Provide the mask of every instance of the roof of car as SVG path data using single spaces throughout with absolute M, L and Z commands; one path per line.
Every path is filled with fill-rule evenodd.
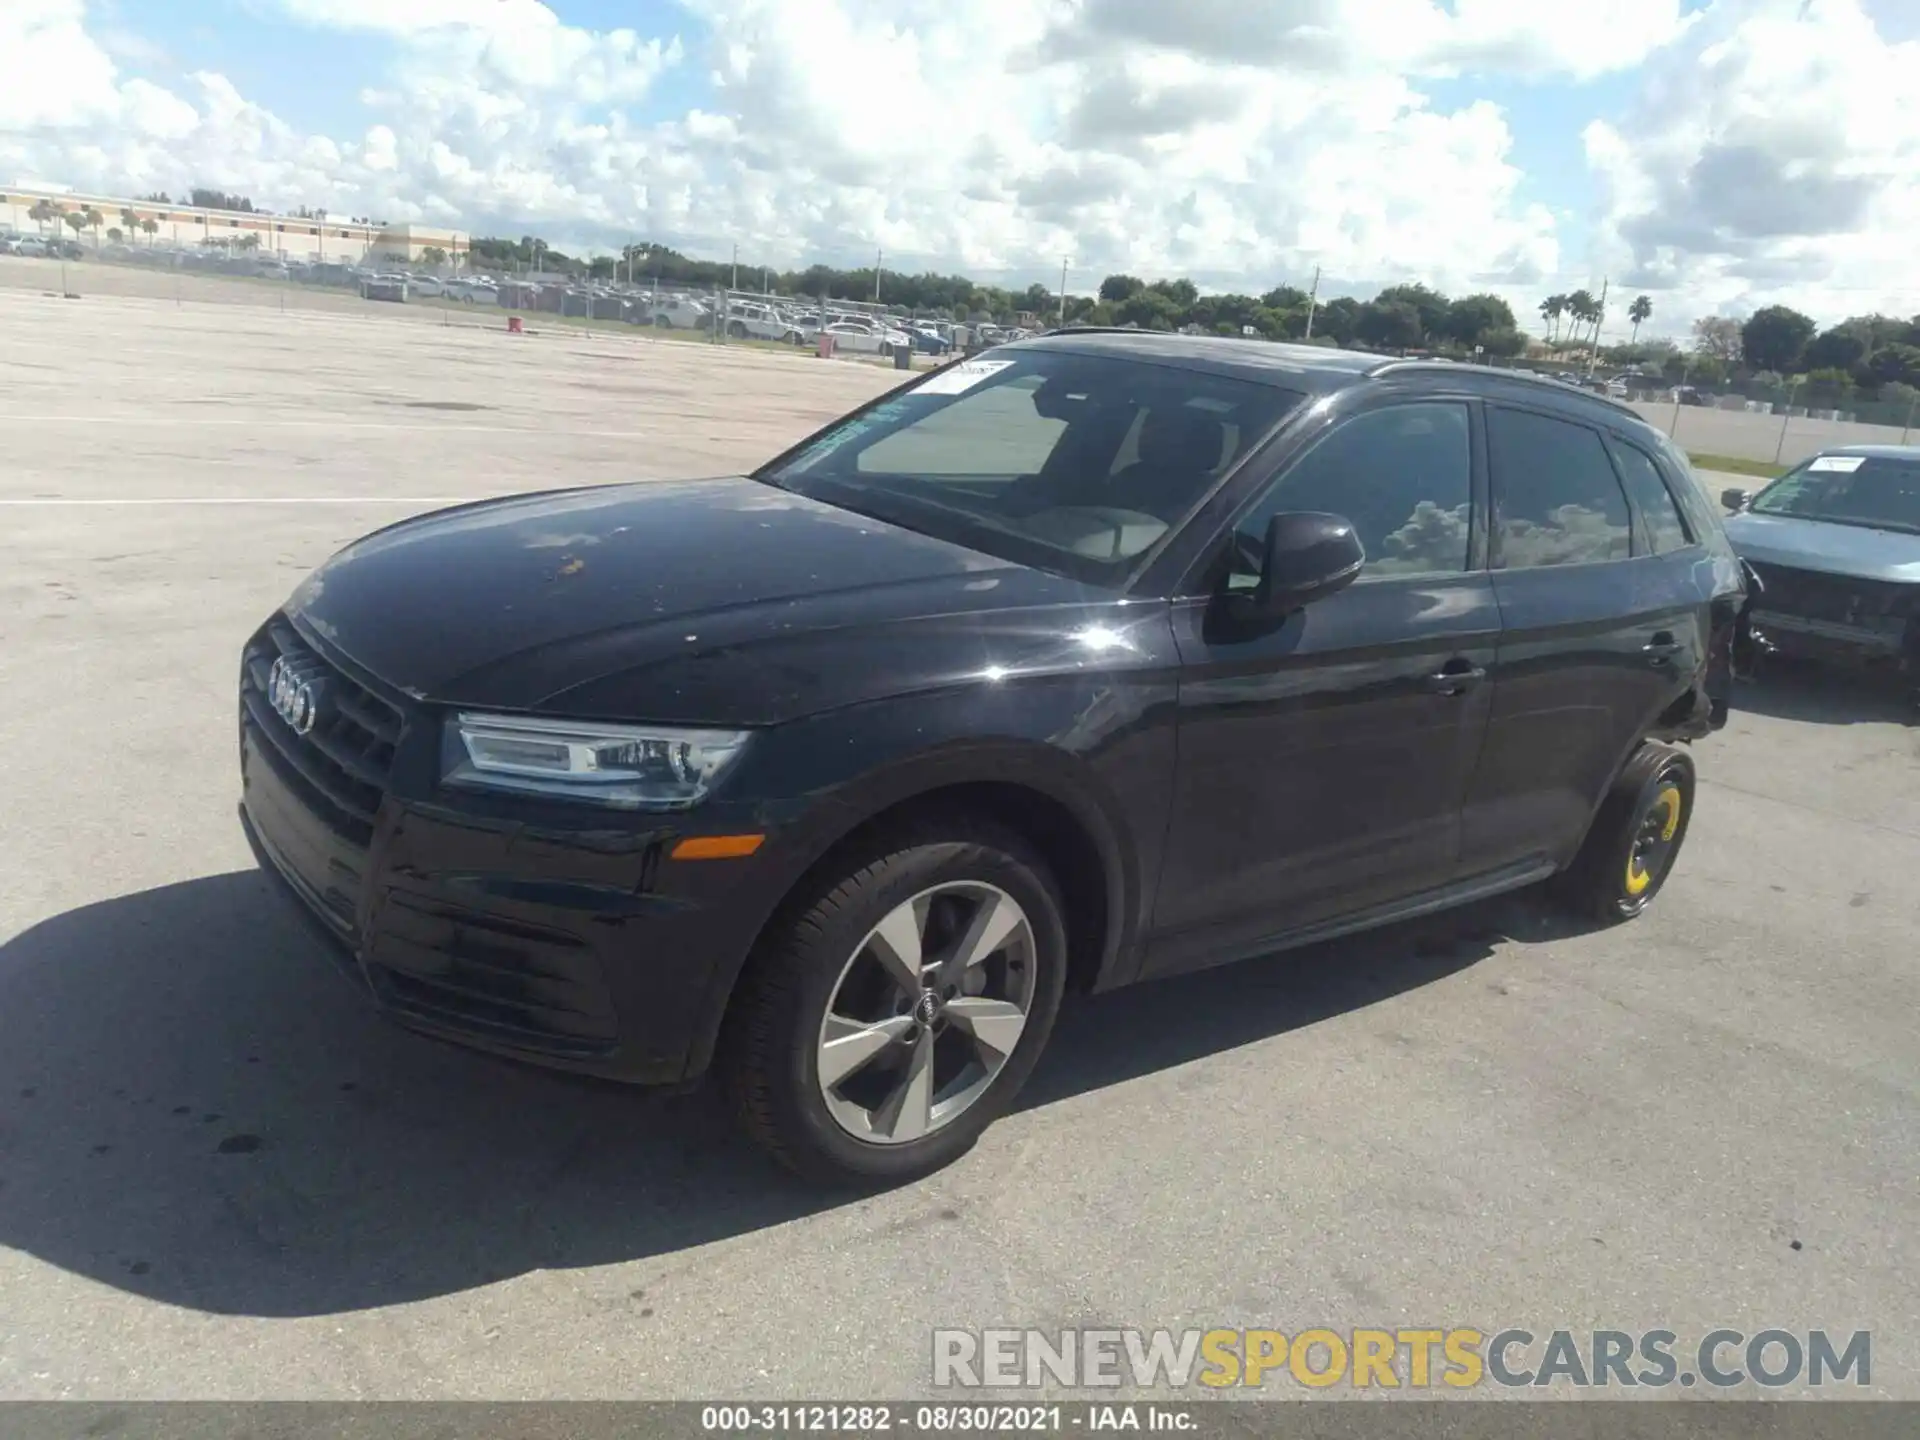
M 1299 386 L 1316 391 L 1342 389 L 1368 378 L 1421 372 L 1482 377 L 1494 383 L 1545 391 L 1553 395 L 1610 409 L 1643 424 L 1647 422 L 1631 407 L 1602 393 L 1530 371 L 1459 362 L 1441 358 L 1398 357 L 1329 347 L 1234 337 L 1194 336 L 1129 328 L 1064 327 L 1027 340 L 1012 342 L 1005 348 L 1070 348 L 1167 364 L 1185 364 L 1273 385 Z
M 1051 348 L 1069 345 L 1076 349 L 1161 362 L 1195 361 L 1244 373 L 1246 377 L 1276 384 L 1282 375 L 1317 376 L 1336 384 L 1344 383 L 1390 361 L 1391 357 L 1325 347 L 1215 336 L 1191 336 L 1151 330 L 1085 327 L 1066 327 L 1010 343 L 1010 347 Z
M 1920 445 L 1870 444 L 1856 444 L 1824 447 L 1819 451 L 1819 455 L 1858 456 L 1873 458 L 1912 460 L 1920 461 Z

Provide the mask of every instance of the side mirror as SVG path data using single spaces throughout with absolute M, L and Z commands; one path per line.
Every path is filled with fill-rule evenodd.
M 1753 496 L 1750 491 L 1739 488 L 1728 488 L 1721 491 L 1720 500 L 1724 508 L 1731 513 L 1736 513 L 1745 509 Z
M 1350 521 L 1341 516 L 1317 512 L 1283 512 L 1270 517 L 1266 533 L 1260 579 L 1252 597 L 1255 607 L 1267 617 L 1282 618 L 1349 585 L 1359 574 L 1367 557 Z

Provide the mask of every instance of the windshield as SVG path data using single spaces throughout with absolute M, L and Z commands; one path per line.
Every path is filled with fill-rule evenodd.
M 920 384 L 824 432 L 756 478 L 820 500 L 1006 558 L 1098 581 L 1113 580 L 1197 507 L 1217 479 L 1302 401 L 1302 394 L 1248 381 L 1131 360 L 1036 349 L 993 353 L 936 371 Z
M 1920 533 L 1920 460 L 1874 456 L 1829 455 L 1817 457 L 1765 489 L 1751 506 L 1752 512 Z

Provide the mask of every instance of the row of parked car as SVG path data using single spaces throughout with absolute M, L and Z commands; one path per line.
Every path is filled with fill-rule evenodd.
M 11 254 L 52 258 L 65 258 L 80 259 L 87 251 L 76 241 L 50 237 L 18 235 L 0 235 L 0 255 Z

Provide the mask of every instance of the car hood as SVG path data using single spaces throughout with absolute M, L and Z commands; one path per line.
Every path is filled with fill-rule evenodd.
M 303 583 L 286 607 L 296 624 L 388 685 L 422 700 L 480 708 L 681 723 L 768 724 L 860 701 L 947 685 L 992 669 L 1007 673 L 1086 665 L 1089 652 L 1074 637 L 1139 623 L 1151 606 L 745 479 L 731 478 L 550 492 L 429 513 L 376 532 L 340 552 Z
M 1748 512 L 1726 518 L 1725 529 L 1738 554 L 1749 560 L 1873 580 L 1920 584 L 1920 536 L 1786 516 L 1765 515 Z

